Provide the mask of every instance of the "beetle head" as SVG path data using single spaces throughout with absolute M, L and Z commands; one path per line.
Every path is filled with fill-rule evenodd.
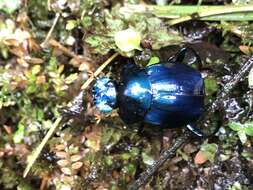
M 112 81 L 107 77 L 101 77 L 103 78 L 99 78 L 95 83 L 92 90 L 93 94 L 93 98 L 95 106 L 103 113 L 108 113 L 112 111 L 116 106 L 117 102 L 117 97 L 116 86 L 114 82 Z

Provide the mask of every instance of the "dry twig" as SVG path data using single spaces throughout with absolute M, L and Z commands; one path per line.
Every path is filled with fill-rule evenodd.
M 56 13 L 56 16 L 54 20 L 53 24 L 50 29 L 45 39 L 41 44 L 41 47 L 44 48 L 48 45 L 48 42 L 51 37 L 53 31 L 61 15 L 60 13 Z

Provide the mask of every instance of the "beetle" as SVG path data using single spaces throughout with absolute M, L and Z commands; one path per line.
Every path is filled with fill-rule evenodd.
M 146 123 L 164 128 L 172 128 L 185 126 L 195 134 L 201 137 L 205 135 L 193 125 L 204 112 L 204 98 L 205 94 L 204 85 L 204 80 L 201 75 L 201 73 L 189 65 L 182 63 L 185 57 L 188 48 L 182 48 L 176 55 L 174 59 L 170 59 L 166 62 L 162 62 L 142 68 L 134 64 L 126 64 L 122 70 L 120 82 L 113 81 L 107 77 L 99 78 L 95 83 L 92 89 L 94 104 L 102 113 L 109 113 L 114 109 L 119 108 L 119 117 L 127 124 L 131 124 L 143 121 Z M 201 64 L 200 59 L 194 50 L 193 51 L 197 61 Z

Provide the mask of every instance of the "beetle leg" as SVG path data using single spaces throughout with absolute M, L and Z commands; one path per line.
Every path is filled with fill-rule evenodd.
M 194 49 L 190 47 L 183 47 L 183 48 L 179 50 L 175 56 L 176 57 L 174 57 L 168 60 L 171 61 L 173 59 L 175 59 L 175 62 L 180 63 L 182 63 L 184 61 L 187 51 L 189 51 L 187 52 L 191 51 L 193 55 L 196 59 L 196 61 L 195 62 L 198 68 L 198 70 L 201 70 L 202 66 L 201 58 L 200 57 Z
M 182 63 L 186 55 L 187 49 L 185 46 L 184 48 L 180 49 L 178 53 L 177 51 L 177 54 L 175 56 L 175 62 Z
M 187 124 L 186 126 L 188 130 L 189 130 L 193 133 L 199 137 L 204 137 L 205 135 L 204 134 L 200 129 L 196 128 L 191 124 Z
M 192 48 L 191 47 L 187 47 L 187 49 L 191 51 L 195 57 L 196 58 L 196 62 L 195 62 L 198 68 L 198 70 L 201 70 L 202 66 L 202 62 L 200 57 L 196 51 Z
M 199 137 L 205 137 L 205 138 L 215 135 L 219 130 L 219 126 L 215 126 L 217 127 L 211 132 L 207 133 L 202 132 L 201 129 L 195 127 L 191 124 L 187 124 L 186 126 L 188 130 L 189 130 L 193 133 Z

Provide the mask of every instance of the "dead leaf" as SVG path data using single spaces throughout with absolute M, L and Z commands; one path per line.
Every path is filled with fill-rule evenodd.
M 74 156 L 70 156 L 72 157 L 70 158 L 72 162 L 76 162 L 82 159 L 82 156 L 80 155 L 72 155 Z
M 67 183 L 71 184 L 72 182 L 73 184 L 74 177 L 72 176 L 67 176 L 63 175 L 62 177 L 61 175 L 61 181 Z
M 194 163 L 197 164 L 202 164 L 206 162 L 208 160 L 203 152 L 200 150 L 196 155 L 194 159 Z
M 16 48 L 9 49 L 10 52 L 18 57 L 22 58 L 25 54 L 24 51 L 24 49 L 19 47 L 14 47 Z
M 39 45 L 38 45 L 34 39 L 30 38 L 28 41 L 29 45 L 28 45 L 30 50 L 37 51 L 39 51 L 41 49 Z
M 68 155 L 66 152 L 62 151 L 58 152 L 56 152 L 56 156 L 60 158 L 66 158 Z
M 69 64 L 74 66 L 75 67 L 79 67 L 79 66 L 81 63 L 80 59 L 79 59 L 75 57 L 73 58 L 69 61 Z
M 44 84 L 46 82 L 46 78 L 45 75 L 39 75 L 41 76 L 37 76 L 36 80 L 36 84 Z
M 29 63 L 34 64 L 41 64 L 45 61 L 42 59 L 33 57 L 27 56 L 24 58 L 25 60 L 26 61 Z
M 72 173 L 70 169 L 71 168 L 68 168 L 64 167 L 66 168 L 61 168 L 61 170 L 64 174 L 68 175 L 72 175 Z
M 66 149 L 64 148 L 66 147 L 62 144 L 60 144 L 56 146 L 55 149 L 59 151 L 62 150 Z
M 6 45 L 9 46 L 13 46 L 18 47 L 19 45 L 19 41 L 15 39 L 6 39 L 2 42 Z
M 83 62 L 79 67 L 79 69 L 78 67 L 79 71 L 90 71 L 90 67 L 88 63 L 87 62 Z
M 242 46 L 239 46 L 240 51 L 244 53 L 245 54 L 249 54 L 253 52 L 253 47 L 248 46 L 244 45 L 240 45 Z
M 58 163 L 57 164 L 62 167 L 64 167 L 68 165 L 69 163 L 69 161 L 67 160 L 60 160 L 56 162 Z
M 25 60 L 21 58 L 17 58 L 17 63 L 24 67 L 28 68 L 29 66 L 29 65 Z
M 71 165 L 73 166 L 71 166 L 73 170 L 77 170 L 81 168 L 83 164 L 82 162 L 77 162 L 73 164 Z

